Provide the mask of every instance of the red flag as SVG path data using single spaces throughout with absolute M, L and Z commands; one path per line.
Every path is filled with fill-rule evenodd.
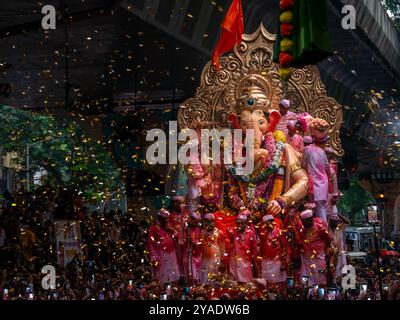
M 242 4 L 241 0 L 233 0 L 233 1 L 221 25 L 221 33 L 220 38 L 216 47 L 214 51 L 213 58 L 213 65 L 219 70 L 219 56 L 228 51 L 233 49 L 234 46 L 241 43 L 242 37 L 244 31 L 243 18 L 243 13 Z

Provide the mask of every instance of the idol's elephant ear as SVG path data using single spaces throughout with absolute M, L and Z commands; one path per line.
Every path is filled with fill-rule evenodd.
M 240 129 L 240 126 L 238 116 L 234 113 L 232 113 L 228 115 L 227 120 L 230 125 L 233 129 Z
M 269 112 L 269 131 L 273 132 L 274 131 L 277 124 L 278 124 L 282 117 L 278 111 L 277 110 L 273 110 Z

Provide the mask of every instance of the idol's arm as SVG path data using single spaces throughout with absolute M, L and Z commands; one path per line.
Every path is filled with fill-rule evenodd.
M 296 202 L 302 199 L 307 195 L 309 187 L 308 177 L 307 172 L 303 169 L 299 169 L 291 173 L 291 177 L 295 182 L 293 186 L 284 194 L 280 197 L 284 202 L 286 207 L 292 205 Z
M 307 196 L 309 189 L 309 181 L 307 171 L 302 168 L 299 159 L 298 154 L 290 145 L 286 145 L 287 157 L 287 164 L 288 168 L 287 172 L 290 173 L 290 178 L 294 183 L 289 190 L 279 198 L 285 203 L 285 207 L 291 206 L 291 205 Z
M 300 163 L 298 154 L 290 145 L 286 144 L 286 157 L 287 155 L 286 164 L 286 172 L 290 175 L 290 179 L 294 182 L 289 190 L 286 191 L 283 195 L 279 197 L 274 201 L 270 202 L 267 208 L 267 210 L 270 214 L 275 215 L 279 214 L 283 209 L 287 210 L 290 206 L 304 198 L 308 194 L 309 186 L 309 181 L 308 176 L 306 170 L 302 169 Z

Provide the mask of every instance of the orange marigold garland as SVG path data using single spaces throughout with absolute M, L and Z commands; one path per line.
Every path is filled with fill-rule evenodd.
M 269 198 L 269 201 L 273 201 L 274 200 L 281 195 L 283 190 L 284 174 L 284 168 L 282 167 L 280 167 L 274 181 L 274 184 L 273 189 Z
M 240 182 L 239 183 L 240 193 L 245 204 L 246 202 L 247 204 L 247 194 L 245 190 L 245 187 L 244 183 Z
M 280 44 L 280 51 L 279 60 L 280 68 L 279 73 L 282 80 L 288 80 L 291 75 L 291 67 L 293 60 L 292 49 L 293 51 L 293 39 L 292 39 L 294 31 L 293 14 L 294 16 L 294 0 L 280 0 L 280 20 L 281 24 L 280 27 L 280 31 L 282 38 Z

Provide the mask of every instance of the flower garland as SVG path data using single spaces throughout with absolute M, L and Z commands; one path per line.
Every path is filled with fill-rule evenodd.
M 293 47 L 293 39 L 292 39 L 294 31 L 293 17 L 294 3 L 295 0 L 280 0 L 280 12 L 281 10 L 280 19 L 280 31 L 282 38 L 280 45 L 280 52 L 279 58 L 280 68 L 279 73 L 282 80 L 288 80 L 291 75 L 291 66 L 293 62 L 293 57 L 292 53 Z
M 275 153 L 274 158 L 269 166 L 262 170 L 258 175 L 254 177 L 238 175 L 236 173 L 236 168 L 232 166 L 228 168 L 228 172 L 233 176 L 239 181 L 249 184 L 249 183 L 256 184 L 257 184 L 265 180 L 267 177 L 276 172 L 281 165 L 283 154 L 284 156 L 285 144 L 282 142 L 277 142 L 276 145 L 276 149 Z
M 269 201 L 273 201 L 274 200 L 282 194 L 284 177 L 284 170 L 281 166 L 278 171 L 278 173 L 275 178 L 273 189 L 271 194 L 269 198 Z
M 240 193 L 242 198 L 245 204 L 246 202 L 247 204 L 247 194 L 243 183 L 239 182 Z
M 275 140 L 275 141 L 284 143 L 288 142 L 285 140 L 287 140 L 285 135 L 283 131 L 279 130 L 275 130 L 273 134 L 273 136 Z

